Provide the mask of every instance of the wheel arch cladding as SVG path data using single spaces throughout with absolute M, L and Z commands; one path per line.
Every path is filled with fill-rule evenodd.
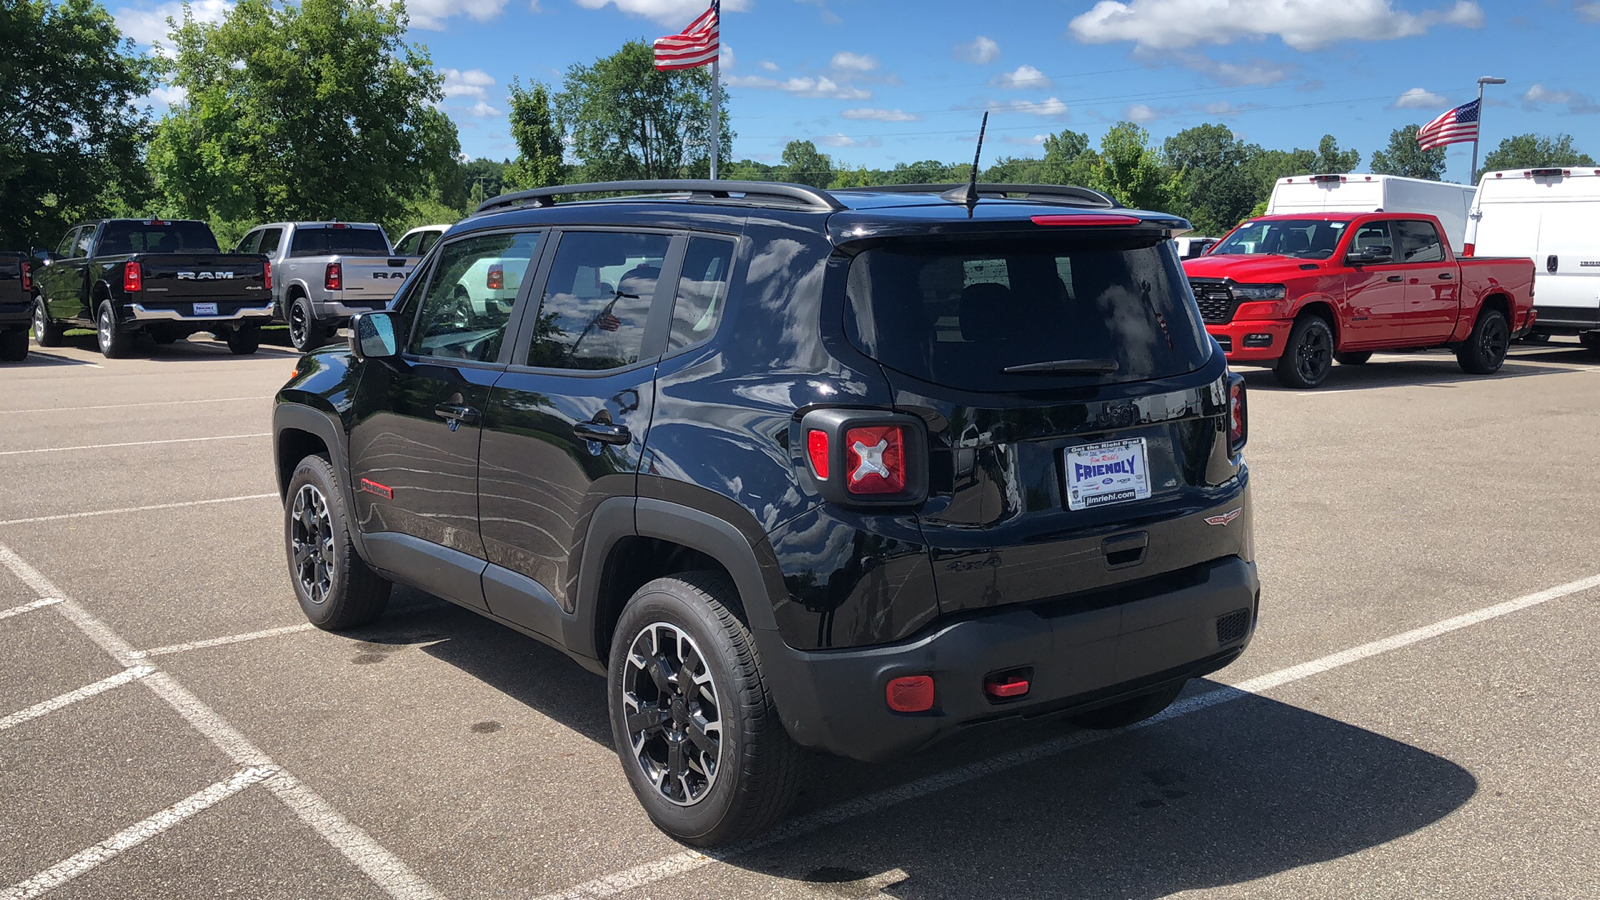
M 1516 325 L 1513 319 L 1512 304 L 1510 299 L 1505 293 L 1495 292 L 1486 296 L 1481 305 L 1480 313 L 1491 309 L 1499 311 L 1505 319 L 1509 327 L 1514 329 Z
M 336 451 L 342 446 L 337 425 L 324 414 L 310 407 L 289 403 L 279 403 L 274 412 L 274 449 L 279 495 L 285 497 L 288 485 L 299 462 L 307 456 L 320 454 L 328 456 L 344 493 L 349 494 L 348 475 L 342 454 Z
M 1340 330 L 1337 316 L 1332 306 L 1328 301 L 1319 299 L 1308 302 L 1302 306 L 1296 317 L 1310 315 L 1323 319 L 1333 333 L 1336 345 L 1340 335 Z

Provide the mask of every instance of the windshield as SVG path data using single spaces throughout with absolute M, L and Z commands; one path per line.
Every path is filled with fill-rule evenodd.
M 1286 219 L 1282 220 L 1259 220 L 1245 223 L 1209 251 L 1207 255 L 1275 255 L 1306 259 L 1327 259 L 1332 256 L 1348 223 L 1314 219 Z
M 290 256 L 297 257 L 333 255 L 358 256 L 392 256 L 386 236 L 380 229 L 349 226 L 327 226 L 323 227 L 300 227 L 295 229 Z

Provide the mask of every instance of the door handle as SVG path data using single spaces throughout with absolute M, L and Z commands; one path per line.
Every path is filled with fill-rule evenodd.
M 573 432 L 579 437 L 585 440 L 614 445 L 624 445 L 631 442 L 631 433 L 627 427 L 623 425 L 590 421 L 584 421 L 573 424 Z
M 1556 273 L 1558 270 L 1559 260 L 1557 255 L 1548 255 L 1546 262 L 1547 271 L 1551 273 Z
M 1454 277 L 1452 273 L 1440 273 L 1438 276 L 1439 279 L 1444 280 L 1450 280 Z
M 1387 281 L 1393 283 L 1399 283 L 1403 281 L 1402 276 L 1396 275 L 1388 276 Z
M 449 403 L 438 403 L 435 408 L 436 415 L 450 424 L 451 430 L 454 431 L 460 424 L 477 425 L 481 420 L 481 414 L 479 410 L 463 404 Z

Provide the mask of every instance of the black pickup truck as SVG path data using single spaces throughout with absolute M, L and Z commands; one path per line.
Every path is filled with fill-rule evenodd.
M 32 304 L 31 263 L 23 253 L 0 252 L 0 361 L 17 362 L 25 360 L 29 352 L 28 329 Z
M 97 330 L 100 351 L 109 358 L 128 355 L 138 334 L 149 333 L 158 343 L 169 343 L 197 332 L 210 332 L 225 341 L 234 354 L 252 354 L 259 348 L 260 326 L 272 320 L 271 271 L 262 255 L 222 253 L 208 225 L 199 221 L 109 219 L 82 224 L 69 231 L 53 253 L 45 252 L 32 273 L 38 297 L 33 328 L 40 346 L 57 346 L 67 327 L 91 327 Z

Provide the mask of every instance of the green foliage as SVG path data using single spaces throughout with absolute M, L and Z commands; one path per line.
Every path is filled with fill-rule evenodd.
M 593 181 L 698 177 L 709 176 L 711 77 L 709 67 L 671 71 L 655 70 L 652 47 L 642 41 L 630 41 L 614 54 L 588 65 L 574 64 L 567 70 L 563 90 L 554 98 L 562 131 L 571 135 L 573 154 L 582 161 L 583 179 Z M 730 157 L 733 134 L 726 116 L 722 117 L 719 156 Z
M 114 212 L 144 212 L 150 184 L 140 151 L 149 129 L 148 112 L 133 105 L 152 88 L 152 64 L 123 39 L 110 14 L 94 0 L 8 0 L 0 4 L 0 35 L 4 35 L 4 58 L 0 65 L 0 163 L 0 197 L 4 197 L 5 215 L 0 217 L 0 247 L 13 248 L 54 245 L 68 227 L 83 218 Z
M 1339 150 L 1337 141 L 1332 134 L 1325 134 L 1319 143 L 1313 174 L 1345 174 L 1353 171 L 1359 166 L 1361 154 L 1356 150 L 1344 151 Z
M 1553 137 L 1533 134 L 1523 134 L 1503 139 L 1496 149 L 1483 158 L 1483 167 L 1474 177 L 1475 183 L 1485 171 L 1539 167 L 1572 166 L 1593 166 L 1597 164 L 1592 157 L 1577 150 L 1570 135 L 1561 133 Z
M 1387 149 L 1373 152 L 1370 169 L 1373 173 L 1394 175 L 1438 181 L 1442 180 L 1446 165 L 1444 147 L 1428 151 L 1421 150 L 1416 137 L 1420 126 L 1411 125 L 1394 130 L 1391 134 Z
M 1033 184 L 1049 183 L 1044 160 L 1036 158 L 1002 157 L 981 173 L 980 180 L 988 183 Z
M 1093 187 L 1097 182 L 1097 172 L 1101 164 L 1100 155 L 1090 147 L 1087 135 L 1064 129 L 1060 134 L 1047 136 L 1044 142 L 1045 153 L 1042 172 L 1043 183 Z
M 1133 122 L 1119 122 L 1110 129 L 1102 139 L 1099 163 L 1093 170 L 1091 187 L 1104 191 L 1127 206 L 1139 209 L 1161 210 L 1169 206 L 1169 201 L 1181 188 L 1172 172 L 1163 165 L 1158 152 L 1149 142 L 1149 133 Z
M 187 91 L 187 99 L 158 124 L 148 155 L 170 213 L 226 221 L 336 218 L 390 222 L 406 216 L 420 198 L 439 200 L 456 189 L 458 141 L 455 125 L 434 104 L 443 99 L 441 78 L 424 48 L 402 42 L 408 24 L 403 10 L 381 0 L 304 0 L 280 4 L 270 0 L 241 0 L 220 24 L 199 23 L 188 10 L 173 36 L 176 54 L 167 66 L 168 82 Z
M 1172 211 L 1186 216 L 1199 233 L 1220 235 L 1246 216 L 1256 201 L 1260 189 L 1249 168 L 1262 151 L 1260 147 L 1248 144 L 1236 137 L 1229 127 L 1219 124 L 1208 124 L 1187 129 L 1167 138 L 1163 144 L 1162 155 L 1164 163 L 1176 172 L 1178 188 Z
M 511 85 L 510 129 L 520 155 L 505 169 L 504 180 L 508 189 L 512 190 L 551 186 L 565 183 L 567 175 L 562 134 L 555 124 L 555 110 L 545 84 L 533 81 L 525 89 L 515 77 Z
M 782 179 L 789 182 L 825 188 L 833 181 L 833 162 L 830 157 L 817 151 L 813 142 L 795 140 L 787 144 L 782 155 Z
M 453 224 L 465 217 L 466 211 L 458 207 L 449 205 L 431 197 L 425 197 L 409 202 L 401 214 L 382 223 L 388 236 L 392 242 L 397 242 L 404 233 L 419 226 L 438 224 Z

